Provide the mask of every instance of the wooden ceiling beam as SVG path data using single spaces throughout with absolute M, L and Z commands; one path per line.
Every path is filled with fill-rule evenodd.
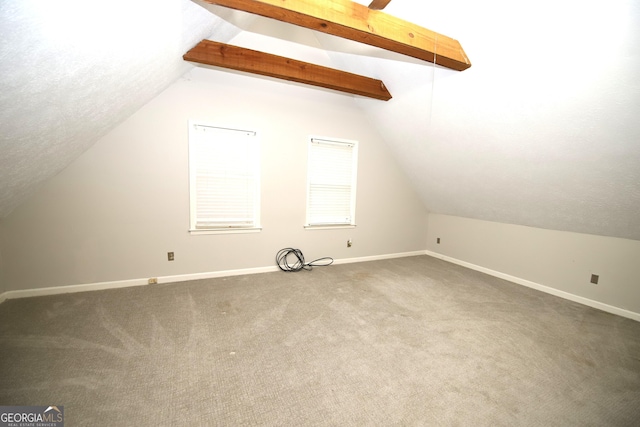
M 369 6 L 367 7 L 374 10 L 381 10 L 385 8 L 390 2 L 392 0 L 373 0 Z
M 366 6 L 347 0 L 298 0 L 294 1 L 280 0 L 202 0 L 208 3 L 218 5 L 259 15 L 374 46 L 420 59 L 459 71 L 469 68 L 471 64 L 459 41 L 392 16 L 380 11 L 370 9 Z
M 183 56 L 184 60 L 201 64 L 220 67 L 272 77 L 331 89 L 386 101 L 392 97 L 382 81 L 375 79 L 271 54 L 208 40 L 203 40 Z

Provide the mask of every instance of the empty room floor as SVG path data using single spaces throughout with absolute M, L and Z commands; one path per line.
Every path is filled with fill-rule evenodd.
M 269 273 L 109 290 L 9 300 L 0 305 L 0 405 L 63 405 L 68 426 L 81 425 L 360 426 L 464 425 L 487 426 L 634 426 L 640 421 L 640 327 L 639 323 L 426 256 L 417 256 L 379 261 L 336 265 L 295 273 Z

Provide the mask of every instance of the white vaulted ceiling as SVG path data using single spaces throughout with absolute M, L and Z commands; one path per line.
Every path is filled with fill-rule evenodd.
M 225 41 L 235 36 L 240 30 L 187 0 L 114 0 L 99 5 L 81 0 L 42 1 L 38 0 L 1 0 L 0 5 L 0 201 L 0 218 L 6 216 L 44 181 L 58 173 L 106 133 L 154 97 L 191 67 L 182 60 L 183 53 L 203 38 L 214 32 Z
M 367 46 L 218 7 L 203 8 L 190 0 L 118 0 L 99 4 L 75 0 L 44 1 L 6 0 L 0 3 L 0 217 L 7 215 L 45 180 L 59 172 L 98 139 L 173 82 L 193 65 L 182 62 L 182 55 L 203 38 L 266 51 L 270 37 L 289 42 L 288 56 L 384 80 L 394 98 L 387 102 L 353 97 L 389 146 L 430 211 L 487 220 L 640 240 L 640 82 L 640 3 L 633 0 L 584 1 L 564 0 L 530 2 L 455 0 L 392 0 L 385 12 L 459 40 L 473 64 L 471 68 L 459 73 Z

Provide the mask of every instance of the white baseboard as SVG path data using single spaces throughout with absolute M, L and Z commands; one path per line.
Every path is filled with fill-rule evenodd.
M 334 260 L 334 264 L 344 264 L 360 262 L 365 262 L 381 260 L 413 256 L 424 255 L 427 253 L 423 250 L 421 251 L 408 252 L 391 254 L 371 256 L 355 258 L 350 258 L 340 259 Z
M 154 284 L 148 284 L 148 278 L 141 278 L 126 280 L 72 285 L 9 291 L 0 294 L 0 303 L 8 299 L 12 299 L 61 294 L 103 290 L 137 286 L 154 286 Z M 167 276 L 157 277 L 157 284 L 169 283 L 203 279 L 225 277 L 263 273 L 280 271 L 277 266 L 266 266 L 253 268 L 207 272 Z M 334 260 L 334 264 L 342 264 L 371 261 L 421 255 L 425 255 L 425 251 L 410 252 Z
M 640 314 L 586 298 L 510 275 L 431 251 L 418 251 L 351 258 L 339 259 L 334 260 L 334 264 L 343 264 L 372 261 L 422 255 L 427 255 L 518 284 L 607 312 L 640 322 Z M 40 296 L 102 290 L 138 286 L 154 286 L 148 284 L 148 278 L 95 283 L 9 291 L 0 294 L 0 304 L 8 299 L 22 298 Z M 263 273 L 280 271 L 276 265 L 252 268 L 187 274 L 157 277 L 159 284 L 204 279 Z
M 60 294 L 103 290 L 139 286 L 153 286 L 156 284 L 148 284 L 148 278 L 126 280 L 62 286 L 21 290 L 7 291 L 0 295 L 0 303 L 8 299 L 25 298 L 30 297 Z M 157 284 L 177 282 L 210 278 L 224 277 L 248 274 L 253 274 L 276 271 L 279 269 L 276 266 L 272 267 L 264 267 L 244 269 L 208 272 L 157 277 Z
M 531 288 L 575 302 L 630 319 L 640 322 L 640 313 L 634 312 L 606 304 L 553 288 L 510 275 L 493 270 L 431 251 L 423 252 L 427 255 L 465 267 L 474 270 L 505 280 Z
M 8 299 L 12 299 L 51 295 L 92 291 L 138 286 L 148 285 L 148 279 L 131 279 L 128 280 L 72 285 L 41 288 L 22 290 L 14 290 L 5 292 L 0 295 L 0 303 Z

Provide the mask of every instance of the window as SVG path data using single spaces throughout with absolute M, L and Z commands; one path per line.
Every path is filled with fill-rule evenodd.
M 355 226 L 355 211 L 357 164 L 357 142 L 324 138 L 311 137 L 309 142 L 308 159 L 307 204 L 307 227 L 321 226 Z
M 190 122 L 189 131 L 190 206 L 190 232 L 243 231 L 259 230 L 260 194 L 260 147 L 256 132 L 244 130 L 229 129 Z

